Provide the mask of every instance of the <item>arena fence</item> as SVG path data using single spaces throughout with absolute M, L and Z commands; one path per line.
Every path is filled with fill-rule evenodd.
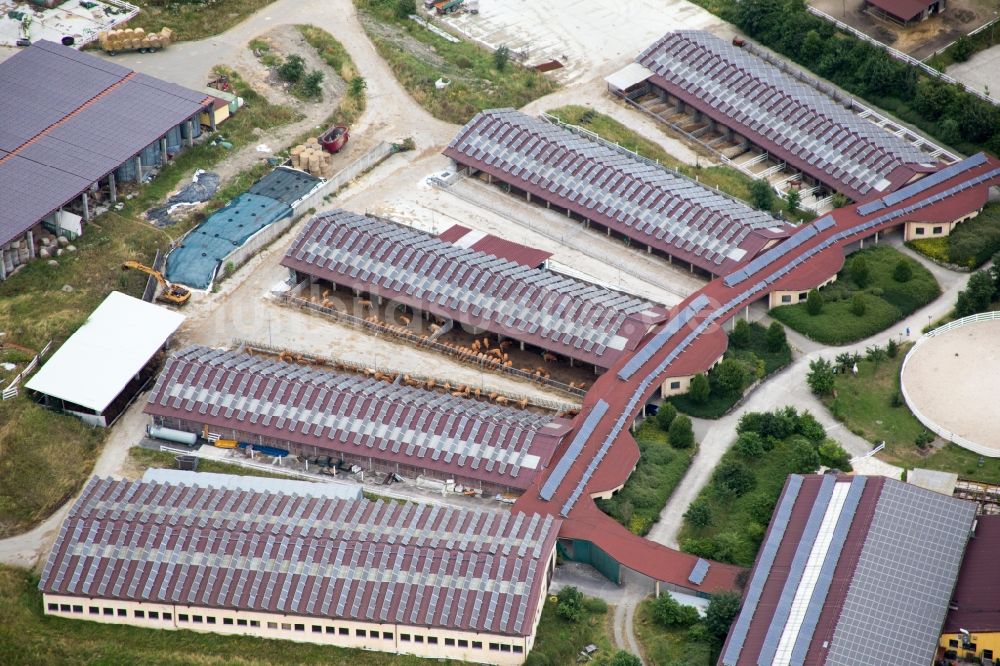
M 917 340 L 904 359 L 901 369 L 901 391 L 906 404 L 917 419 L 928 429 L 943 438 L 973 452 L 986 457 L 1000 457 L 1000 450 L 984 446 L 971 441 L 942 427 L 921 412 L 912 402 L 907 390 L 906 385 L 902 378 L 905 374 L 907 365 L 913 355 L 923 343 L 932 338 L 962 327 L 979 322 L 1000 320 L 1000 312 L 992 311 L 968 316 L 945 324 L 925 334 Z

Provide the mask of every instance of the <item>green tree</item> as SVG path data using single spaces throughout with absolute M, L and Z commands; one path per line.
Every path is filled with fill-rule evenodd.
M 764 454 L 765 450 L 764 442 L 762 438 L 758 433 L 752 432 L 746 432 L 739 434 L 734 446 L 735 451 L 743 458 L 749 461 L 754 461 Z
M 898 354 L 899 350 L 899 345 L 894 338 L 890 338 L 886 346 L 886 353 L 889 358 L 896 358 Z
M 278 76 L 283 80 L 292 83 L 296 83 L 300 81 L 305 72 L 305 64 L 303 58 L 297 55 L 291 55 L 285 61 L 277 70 Z
M 817 358 L 809 363 L 810 370 L 807 376 L 807 383 L 813 393 L 819 396 L 824 396 L 832 394 L 835 386 L 835 376 L 832 365 L 823 358 Z
M 713 377 L 718 388 L 724 395 L 731 396 L 738 396 L 750 382 L 750 376 L 745 365 L 736 359 L 730 358 L 726 358 L 721 361 L 713 371 Z
M 740 596 L 734 592 L 721 592 L 712 596 L 707 608 L 704 623 L 708 632 L 719 641 L 724 641 L 731 624 L 738 614 L 741 603 Z
M 801 193 L 797 190 L 791 189 L 786 193 L 785 202 L 786 208 L 789 214 L 794 214 L 798 212 L 801 201 Z
M 672 423 L 677 415 L 677 411 L 673 404 L 664 401 L 659 407 L 656 416 L 656 421 L 659 428 L 664 431 L 668 431 Z
M 738 319 L 735 323 L 732 330 L 729 335 L 730 341 L 732 346 L 738 348 L 744 348 L 748 346 L 750 342 L 751 329 L 749 323 L 744 319 Z
M 711 508 L 706 501 L 698 499 L 690 504 L 683 516 L 692 526 L 699 529 L 703 529 L 712 525 L 713 519 Z
M 362 76 L 355 76 L 350 80 L 349 87 L 349 93 L 352 98 L 359 99 L 362 97 L 367 87 L 367 82 Z
M 971 40 L 967 37 L 963 35 L 952 45 L 950 49 L 952 58 L 957 62 L 966 62 L 972 55 L 975 51 L 975 47 Z
M 678 415 L 671 424 L 668 433 L 668 438 L 671 446 L 677 449 L 686 449 L 691 447 L 694 443 L 694 436 L 692 424 L 690 418 L 684 415 Z
M 833 440 L 826 440 L 819 445 L 817 450 L 821 464 L 831 469 L 836 469 L 845 472 L 851 471 L 850 457 L 844 449 Z
M 655 621 L 666 627 L 675 627 L 686 628 L 699 621 L 699 614 L 696 608 L 692 606 L 681 604 L 668 593 L 664 592 L 652 601 L 652 615 Z
M 710 387 L 707 377 L 703 373 L 699 373 L 692 378 L 688 392 L 689 397 L 697 404 L 704 404 L 709 399 Z
M 303 77 L 301 81 L 302 92 L 306 97 L 313 98 L 317 98 L 322 96 L 322 82 L 324 78 L 324 73 L 319 70 L 312 70 Z
M 987 270 L 981 270 L 973 274 L 969 279 L 966 285 L 966 289 L 959 293 L 955 314 L 959 317 L 962 317 L 988 310 L 997 293 L 997 287 L 993 275 Z
M 713 473 L 713 481 L 715 488 L 727 494 L 731 494 L 737 497 L 741 496 L 753 489 L 757 481 L 752 473 L 743 463 L 733 460 L 722 460 Z
M 837 355 L 835 359 L 837 370 L 842 373 L 846 373 L 850 371 L 859 358 L 854 354 L 848 352 L 844 352 Z
M 878 94 L 892 93 L 898 78 L 895 64 L 888 55 L 879 50 L 869 56 L 860 70 L 860 76 L 862 84 L 866 90 Z
M 781 0 L 745 0 L 738 4 L 737 24 L 745 30 L 748 34 L 756 36 L 773 27 L 783 23 L 783 16 L 785 9 Z
M 893 272 L 893 278 L 896 282 L 905 283 L 909 281 L 912 278 L 913 272 L 909 262 L 904 259 L 900 259 L 895 266 Z
M 789 449 L 786 457 L 792 473 L 806 474 L 810 474 L 818 470 L 821 462 L 820 456 L 816 445 L 810 442 L 802 436 L 794 436 L 788 442 Z
M 505 45 L 502 45 L 497 48 L 493 55 L 493 61 L 495 69 L 501 72 L 505 70 L 510 60 L 510 51 L 509 47 Z
M 752 205 L 760 210 L 771 211 L 774 205 L 774 191 L 768 182 L 764 180 L 755 180 L 749 185 L 750 200 Z
M 817 62 L 823 53 L 824 45 L 824 40 L 816 30 L 809 30 L 804 37 L 799 51 L 803 62 L 813 63 Z
M 862 292 L 857 292 L 852 296 L 851 307 L 851 313 L 858 317 L 864 316 L 866 309 L 866 304 L 864 296 Z
M 885 349 L 877 345 L 870 345 L 866 350 L 865 356 L 868 361 L 874 364 L 874 370 L 877 371 L 881 362 L 883 362 L 888 356 Z
M 853 259 L 850 266 L 850 277 L 855 284 L 862 289 L 868 286 L 871 280 L 871 274 L 867 262 L 864 257 L 858 256 Z
M 806 411 L 797 417 L 795 432 L 805 437 L 811 442 L 818 444 L 824 440 L 826 436 L 826 430 L 810 412 Z
M 642 662 L 639 657 L 624 650 L 618 650 L 613 656 L 609 662 L 609 666 L 642 666 Z
M 787 347 L 787 340 L 784 327 L 778 322 L 774 320 L 767 329 L 766 338 L 766 346 L 768 351 L 773 353 L 781 351 Z
M 577 623 L 584 617 L 583 596 L 577 588 L 570 586 L 564 588 L 557 593 L 557 605 L 556 609 L 557 615 L 570 622 Z
M 812 316 L 818 315 L 822 312 L 823 306 L 823 298 L 819 291 L 816 288 L 809 290 L 806 302 L 806 309 L 808 314 Z

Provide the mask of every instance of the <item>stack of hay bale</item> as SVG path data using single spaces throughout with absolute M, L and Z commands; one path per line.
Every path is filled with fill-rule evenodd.
M 174 33 L 170 28 L 164 28 L 158 33 L 148 33 L 142 28 L 126 28 L 124 29 L 107 31 L 99 33 L 99 39 L 102 49 L 110 53 L 122 51 L 143 50 L 155 51 L 168 46 L 172 41 Z
M 333 176 L 333 155 L 325 151 L 319 143 L 318 139 L 314 137 L 307 140 L 305 144 L 297 145 L 290 150 L 290 155 L 292 167 L 306 172 L 319 178 L 328 179 Z

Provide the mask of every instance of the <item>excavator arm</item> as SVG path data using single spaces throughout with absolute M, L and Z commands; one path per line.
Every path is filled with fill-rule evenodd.
M 190 290 L 180 285 L 176 285 L 171 283 L 165 278 L 161 272 L 134 260 L 128 260 L 122 264 L 122 270 L 136 270 L 151 276 L 160 284 L 162 291 L 159 296 L 160 299 L 166 302 L 177 305 L 184 305 L 190 298 Z

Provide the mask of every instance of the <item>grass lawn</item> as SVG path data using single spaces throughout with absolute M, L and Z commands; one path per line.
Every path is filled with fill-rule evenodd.
M 952 264 L 972 269 L 979 267 L 990 259 L 994 253 L 1000 251 L 1000 203 L 988 203 L 977 217 L 956 226 L 950 235 L 944 237 L 916 239 L 907 243 L 909 247 L 939 262 Z
M 209 459 L 199 458 L 197 472 L 206 472 L 247 476 L 287 479 L 294 479 L 288 475 L 277 473 L 271 473 L 255 469 Z M 152 468 L 176 468 L 175 454 L 136 446 L 130 448 L 129 453 L 131 459 L 141 471 Z
M 576 663 L 580 651 L 589 644 L 595 644 L 599 649 L 589 664 L 600 666 L 607 664 L 616 650 L 612 645 L 610 628 L 608 624 L 611 618 L 606 605 L 602 600 L 586 598 L 584 602 L 584 617 L 577 623 L 568 622 L 556 613 L 556 605 L 550 594 L 546 600 L 543 610 L 534 647 L 528 657 L 525 665 L 542 664 L 555 666 Z
M 645 535 L 659 518 L 660 513 L 689 467 L 697 451 L 697 445 L 686 449 L 675 449 L 669 445 L 667 433 L 658 427 L 652 417 L 641 424 L 635 435 L 640 451 L 640 458 L 635 469 L 621 490 L 609 500 L 597 500 L 598 507 L 636 534 Z
M 171 241 L 205 216 L 204 212 L 165 230 L 156 228 L 142 219 L 142 213 L 163 199 L 197 168 L 210 168 L 230 153 L 221 147 L 200 143 L 182 152 L 146 187 L 122 187 L 123 210 L 108 212 L 94 219 L 74 243 L 79 251 L 58 257 L 59 266 L 49 266 L 46 260 L 33 261 L 8 280 L 0 283 L 0 330 L 7 332 L 6 340 L 37 350 L 51 339 L 58 345 L 77 329 L 111 290 L 118 290 L 139 297 L 143 291 L 147 277 L 135 271 L 122 272 L 121 263 L 129 258 L 150 264 L 157 249 L 166 249 Z M 68 497 L 74 495 L 89 474 L 106 432 L 88 429 L 75 419 L 38 408 L 22 393 L 18 398 L 0 402 L 0 535 L 20 532 L 46 517 Z M 298 120 L 301 116 L 291 108 L 273 105 L 233 76 L 234 87 L 247 104 L 220 129 L 236 149 L 254 140 L 258 132 Z M 218 207 L 262 173 L 259 167 L 222 187 L 208 207 Z M 62 291 L 64 285 L 72 286 L 72 291 Z M 127 201 L 126 193 L 137 195 Z
M 38 578 L 26 570 L 0 566 L 0 663 L 8 666 L 45 664 L 51 666 L 62 664 L 202 664 L 275 664 L 333 663 L 360 666 L 387 666 L 429 664 L 426 660 L 380 652 L 342 649 L 328 646 L 246 637 L 232 637 L 183 630 L 171 631 L 109 625 L 93 622 L 43 616 L 41 593 L 37 590 Z
M 749 186 L 753 179 L 733 168 L 721 166 L 693 167 L 677 159 L 657 144 L 612 118 L 581 105 L 568 105 L 552 109 L 546 112 L 564 122 L 580 126 L 594 132 L 604 139 L 616 143 L 645 157 L 656 161 L 692 179 L 697 178 L 700 183 L 720 190 L 733 197 L 749 202 L 750 198 Z M 802 221 L 813 219 L 814 215 L 804 211 L 798 211 L 791 219 Z
M 653 666 L 678 666 L 682 664 L 689 666 L 710 666 L 715 663 L 713 645 L 703 639 L 696 640 L 689 638 L 688 628 L 667 628 L 656 622 L 652 615 L 653 599 L 645 599 L 638 607 L 634 620 L 634 629 L 636 638 L 644 652 L 647 662 Z
M 387 62 L 402 85 L 415 100 L 436 118 L 449 122 L 463 124 L 479 111 L 489 108 L 508 107 L 518 108 L 556 89 L 557 83 L 534 70 L 523 68 L 512 60 L 501 71 L 497 69 L 493 53 L 465 40 L 453 44 L 406 18 L 397 18 L 393 0 L 355 0 L 364 29 L 380 54 Z M 441 78 L 450 80 L 452 84 L 443 90 L 436 90 L 435 81 Z
M 900 390 L 900 370 L 908 346 L 894 359 L 883 361 L 876 372 L 873 364 L 865 359 L 858 363 L 859 372 L 857 377 L 847 374 L 837 374 L 836 379 L 836 397 L 824 397 L 824 402 L 834 416 L 853 432 L 873 443 L 886 442 L 885 450 L 876 455 L 887 462 L 911 469 L 917 467 L 958 473 L 963 478 L 990 483 L 1000 483 L 1000 458 L 983 458 L 983 465 L 979 465 L 980 456 L 950 443 L 925 454 L 915 446 L 915 437 L 926 430 L 904 404 L 898 407 L 892 407 L 892 396 Z
M 764 366 L 764 378 L 785 367 L 791 363 L 791 350 L 787 344 L 779 351 L 773 352 L 768 349 L 766 340 L 767 328 L 756 322 L 751 322 L 749 326 L 749 338 L 746 345 L 737 345 L 730 337 L 730 344 L 725 354 L 725 358 L 734 358 L 744 361 L 750 366 L 754 360 L 751 355 L 762 361 Z M 729 412 L 744 393 L 730 394 L 719 391 L 717 386 L 712 380 L 714 371 L 710 371 L 709 376 L 711 389 L 707 401 L 700 403 L 695 401 L 687 393 L 666 398 L 680 412 L 699 418 L 717 419 Z
M 810 316 L 805 303 L 781 306 L 771 310 L 771 316 L 797 331 L 818 342 L 833 345 L 842 345 L 869 337 L 886 329 L 940 295 L 940 288 L 931 273 L 918 262 L 905 256 L 896 249 L 884 245 L 859 251 L 850 256 L 835 282 L 820 291 L 824 301 L 820 314 Z M 863 288 L 859 287 L 851 277 L 851 263 L 863 259 L 870 270 L 870 283 Z M 893 277 L 893 271 L 900 260 L 911 266 L 912 276 L 908 282 L 897 282 Z M 852 312 L 854 294 L 860 294 L 866 308 L 860 317 Z
M 132 3 L 142 8 L 140 14 L 127 23 L 130 28 L 144 28 L 148 32 L 158 31 L 165 26 L 175 30 L 175 40 L 198 40 L 224 32 L 275 0 L 214 0 L 210 3 L 200 2 L 171 2 L 167 3 L 162 0 L 136 0 Z

